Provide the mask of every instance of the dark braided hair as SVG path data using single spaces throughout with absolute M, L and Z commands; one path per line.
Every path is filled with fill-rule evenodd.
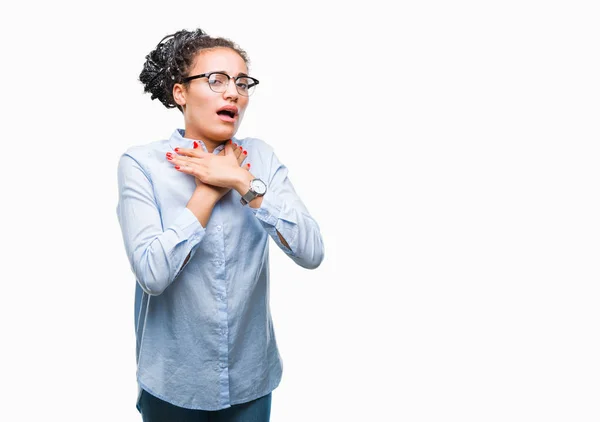
M 193 64 L 199 50 L 221 47 L 229 48 L 237 52 L 248 66 L 249 62 L 246 52 L 229 39 L 209 36 L 199 28 L 193 31 L 181 30 L 165 37 L 159 42 L 155 49 L 148 54 L 142 71 L 138 77 L 144 86 L 144 92 L 151 93 L 151 100 L 158 99 L 165 107 L 182 109 L 175 101 L 172 94 L 174 85 L 178 83 L 189 84 L 183 82 Z

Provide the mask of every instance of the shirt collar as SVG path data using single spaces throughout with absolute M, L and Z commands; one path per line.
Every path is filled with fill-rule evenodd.
M 175 149 L 176 147 L 189 148 L 193 148 L 194 141 L 198 142 L 198 143 L 206 153 L 207 149 L 203 141 L 198 139 L 192 139 L 184 137 L 185 131 L 184 129 L 176 129 L 171 136 L 169 140 L 169 144 L 172 149 Z M 217 154 L 224 148 L 224 143 L 216 147 L 212 153 Z

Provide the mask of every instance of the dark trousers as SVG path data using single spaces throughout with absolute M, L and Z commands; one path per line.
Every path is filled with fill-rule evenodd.
M 188 409 L 183 408 L 173 405 L 158 398 L 143 390 L 140 400 L 140 405 L 143 422 L 269 422 L 270 418 L 271 400 L 271 392 L 267 395 L 250 402 L 234 405 L 226 409 L 215 411 L 208 411 Z

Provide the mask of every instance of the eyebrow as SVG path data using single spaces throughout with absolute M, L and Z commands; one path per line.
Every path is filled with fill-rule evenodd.
M 210 73 L 223 73 L 229 75 L 226 71 L 222 70 L 215 70 L 217 71 L 207 72 Z M 241 76 L 249 77 L 249 75 L 243 72 L 239 72 L 237 75 L 238 77 Z

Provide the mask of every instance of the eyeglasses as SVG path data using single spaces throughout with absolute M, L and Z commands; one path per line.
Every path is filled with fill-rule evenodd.
M 187 77 L 183 79 L 183 82 L 188 82 L 192 80 L 205 77 L 208 78 L 208 85 L 213 92 L 222 93 L 227 90 L 230 79 L 233 79 L 238 93 L 243 96 L 249 96 L 254 92 L 255 86 L 259 84 L 258 79 L 243 75 L 234 77 L 230 77 L 228 74 L 221 72 L 211 72 Z

